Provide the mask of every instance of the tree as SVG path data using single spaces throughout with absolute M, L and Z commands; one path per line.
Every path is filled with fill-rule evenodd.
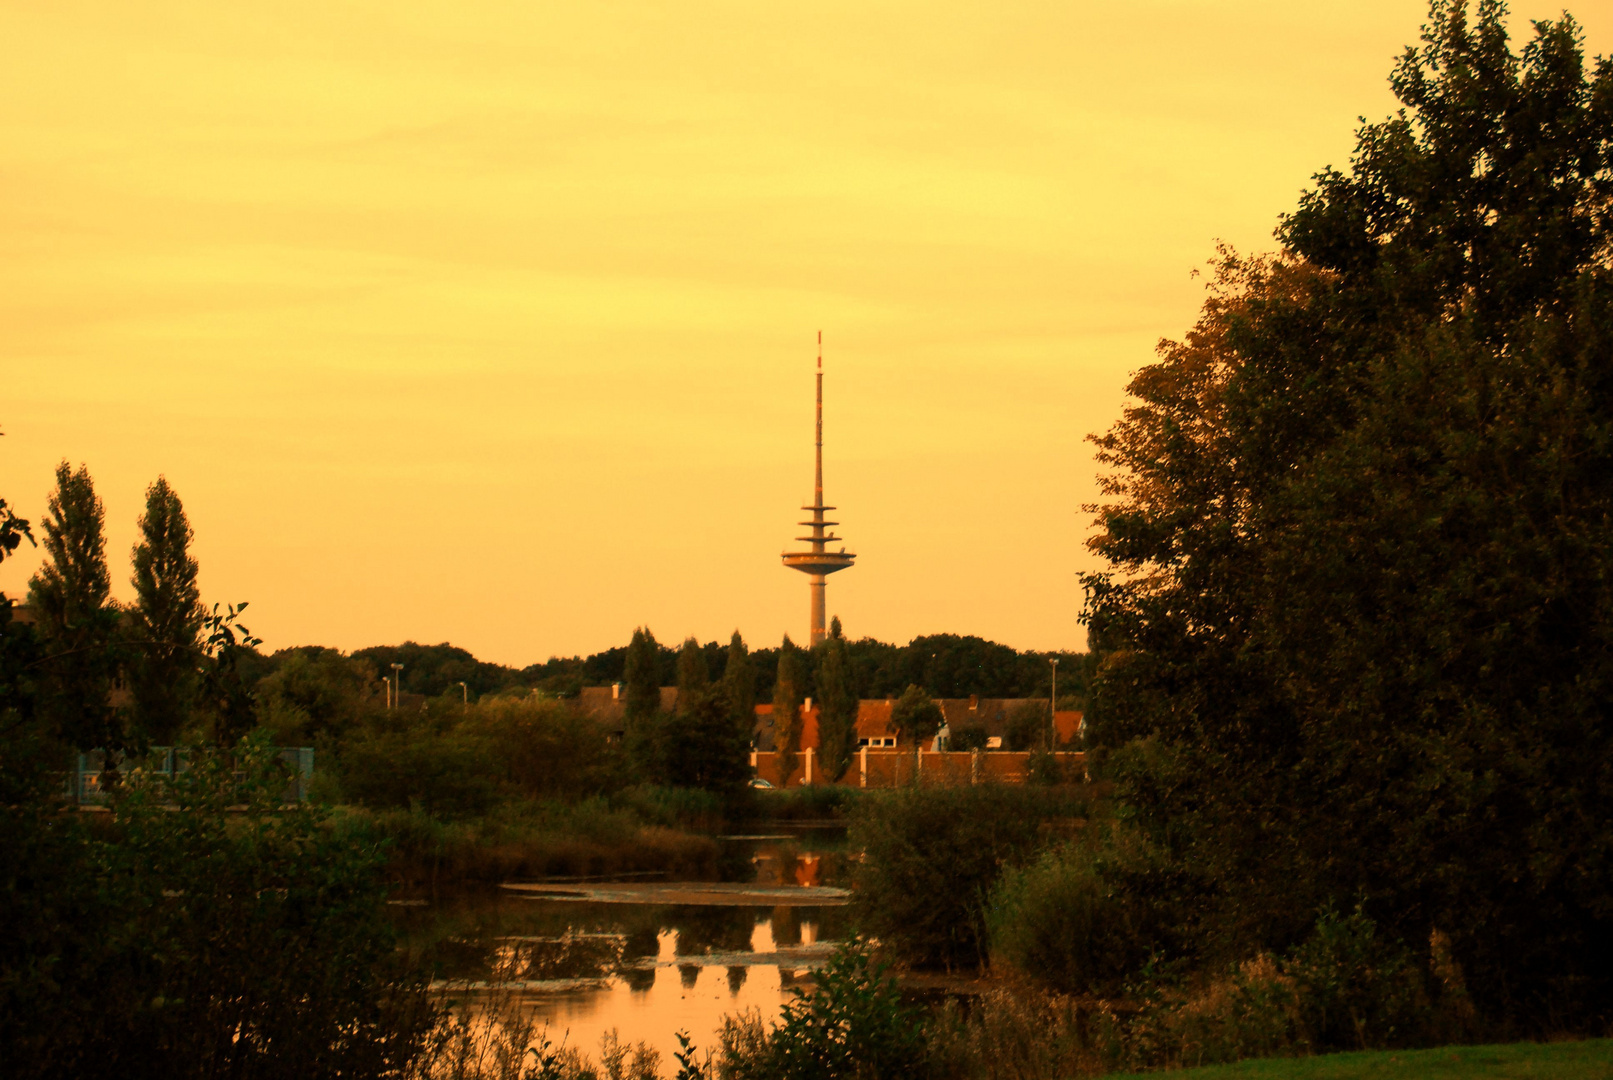
M 658 646 L 651 632 L 646 627 L 635 628 L 624 664 L 624 676 L 626 695 L 625 709 L 629 724 L 654 716 L 660 710 L 660 691 Z
M 775 728 L 775 740 L 780 768 L 781 786 L 785 786 L 796 765 L 801 747 L 802 727 L 801 707 L 803 696 L 801 687 L 805 680 L 805 665 L 801 651 L 786 634 L 782 639 L 772 703 Z
M 720 792 L 738 790 L 749 776 L 748 751 L 748 731 L 742 736 L 733 723 L 728 703 L 721 691 L 708 685 L 692 688 L 686 698 L 681 692 L 677 713 L 664 720 L 661 729 L 661 761 L 665 781 L 676 786 L 693 787 Z
M 9 806 L 38 801 L 49 781 L 46 764 L 39 752 L 42 740 L 36 722 L 37 674 L 41 655 L 38 639 L 32 627 L 13 620 L 14 601 L 0 591 L 0 805 Z M 0 498 L 0 564 L 13 555 L 24 539 L 34 544 L 30 521 L 17 517 L 7 503 Z
M 1026 751 L 1047 745 L 1051 720 L 1047 708 L 1033 699 L 1016 704 L 1007 716 L 1004 731 L 1004 749 L 1011 751 Z
M 82 751 L 103 748 L 112 751 L 126 749 L 125 732 L 108 700 L 118 665 L 113 642 L 119 617 L 110 597 L 110 580 L 104 552 L 104 509 L 86 467 L 73 471 L 64 460 L 56 469 L 56 489 L 49 498 L 44 544 L 49 560 L 30 580 L 30 601 L 47 654 L 41 668 L 41 711 L 57 738 Z
M 278 650 L 271 658 L 275 670 L 258 680 L 252 690 L 257 700 L 260 725 L 274 732 L 277 740 L 285 744 L 300 743 L 322 736 L 344 737 L 351 727 L 383 704 L 377 689 L 379 678 L 375 667 L 366 660 L 344 656 L 339 650 L 314 646 Z
M 823 772 L 830 781 L 838 781 L 849 767 L 857 745 L 856 723 L 858 707 L 858 698 L 853 683 L 849 651 L 837 616 L 832 622 L 829 637 L 818 649 L 819 654 L 816 684 L 820 702 L 819 727 L 819 740 Z
M 246 602 L 223 606 L 215 604 L 203 621 L 200 670 L 199 674 L 198 711 L 210 727 L 214 744 L 227 747 L 245 736 L 257 723 L 257 702 L 240 669 L 241 659 L 255 654 L 255 647 L 262 643 L 238 619 L 248 606 Z
M 132 552 L 136 598 L 125 628 L 130 644 L 129 678 L 135 729 L 157 743 L 171 743 L 188 719 L 194 702 L 200 629 L 205 616 L 197 586 L 198 563 L 188 553 L 193 534 L 180 500 L 162 476 L 148 488 L 145 514 L 138 521 L 141 539 Z
M 909 685 L 893 707 L 889 729 L 898 735 L 900 739 L 912 741 L 916 747 L 921 746 L 923 741 L 934 736 L 945 723 L 944 715 L 927 690 L 917 685 Z
M 624 663 L 624 675 L 626 686 L 624 741 L 631 761 L 641 776 L 648 778 L 658 777 L 661 773 L 659 732 L 660 708 L 659 647 L 652 634 L 646 627 L 635 628 Z
M 751 740 L 755 723 L 755 706 L 756 702 L 755 673 L 746 645 L 737 629 L 732 635 L 721 682 L 721 687 L 735 726 L 747 743 Z
M 698 641 L 692 636 L 686 639 L 679 652 L 677 660 L 677 682 L 679 707 L 681 711 L 686 696 L 691 699 L 708 688 L 710 681 L 710 677 L 704 654 Z
M 1613 952 L 1613 759 L 1608 712 L 1613 658 L 1602 645 L 1613 631 L 1613 281 L 1605 255 L 1613 244 L 1613 66 L 1603 60 L 1588 77 L 1573 20 L 1539 23 L 1521 55 L 1510 50 L 1500 5 L 1437 0 L 1420 50 L 1408 50 L 1390 79 L 1405 111 L 1362 129 L 1350 171 L 1326 170 L 1278 230 L 1285 252 L 1256 260 L 1223 252 L 1201 321 L 1130 384 L 1134 402 L 1098 446 L 1110 473 L 1094 546 L 1115 570 L 1088 577 L 1088 616 L 1102 661 L 1090 692 L 1089 735 L 1139 826 L 1176 858 L 1207 914 L 1197 948 L 1223 954 L 1292 947 L 1329 902 L 1346 909 L 1362 898 L 1382 930 L 1412 944 L 1447 933 L 1482 1006 L 1497 1016 L 1591 1015 L 1613 1002 L 1605 958 Z

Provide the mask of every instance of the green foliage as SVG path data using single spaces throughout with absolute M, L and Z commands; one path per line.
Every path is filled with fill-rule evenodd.
M 1070 819 L 1086 811 L 1078 797 L 1062 790 L 984 783 L 976 785 L 929 785 L 867 793 L 850 805 L 849 843 L 864 854 L 853 870 L 853 913 L 862 931 L 876 938 L 903 959 L 923 966 L 980 967 L 986 963 L 988 897 L 1005 869 L 1033 858 L 1045 823 Z
M 229 752 L 194 751 L 190 770 L 158 790 L 135 776 L 108 818 L 62 815 L 40 803 L 0 806 L 0 915 L 8 929 L 0 939 L 0 1057 L 15 1076 L 149 1075 L 155 1063 L 169 1077 L 398 1076 L 420 1048 L 436 1017 L 421 982 L 399 973 L 383 908 L 379 852 L 332 835 L 319 811 L 278 807 L 283 778 L 269 745 L 248 740 Z
M 709 819 L 700 819 L 692 800 L 659 798 L 632 788 L 609 800 L 598 797 L 571 802 L 521 800 L 500 803 L 478 817 L 443 818 L 415 809 L 367 810 L 346 805 L 334 813 L 335 825 L 344 836 L 373 845 L 385 844 L 388 877 L 409 886 L 427 888 L 507 881 L 513 877 L 594 876 L 655 871 L 677 880 L 708 880 L 715 875 L 721 854 L 716 841 L 671 827 L 685 817 L 721 823 L 721 804 Z
M 645 627 L 635 628 L 626 656 L 624 667 L 627 718 L 630 726 L 636 721 L 653 715 L 660 709 L 660 690 L 661 682 L 657 657 L 658 645 L 652 633 Z
M 200 676 L 197 700 L 203 717 L 211 722 L 213 741 L 226 745 L 243 736 L 256 725 L 256 703 L 239 667 L 242 657 L 252 654 L 260 641 L 238 620 L 249 604 L 243 602 L 237 605 L 226 605 L 222 611 L 217 603 L 203 620 Z
M 781 777 L 786 781 L 796 766 L 801 745 L 802 729 L 801 711 L 807 674 L 807 666 L 801 653 L 786 633 L 780 647 L 776 678 L 772 698 L 775 741 Z
M 1177 953 L 1184 913 L 1172 909 L 1171 869 L 1141 838 L 1119 829 L 1109 828 L 1069 845 L 1046 849 L 1034 863 L 1006 869 L 991 896 L 988 918 L 992 959 L 1062 992 L 1117 997 L 1138 980 L 1152 959 Z
M 659 735 L 660 744 L 661 779 L 667 784 L 725 793 L 735 792 L 743 786 L 750 774 L 748 759 L 749 743 L 748 732 L 742 732 L 734 722 L 728 701 L 719 689 L 703 686 L 680 698 L 676 713 L 661 720 Z
M 49 498 L 44 544 L 48 560 L 31 579 L 29 600 L 46 650 L 40 666 L 40 708 L 54 737 L 81 750 L 100 748 L 122 750 L 127 743 L 125 728 L 107 700 L 118 665 L 114 644 L 119 616 L 110 596 L 110 580 L 104 550 L 104 509 L 85 466 L 74 472 L 64 460 L 56 469 L 56 489 Z
M 678 653 L 676 684 L 678 688 L 681 708 L 682 699 L 687 695 L 692 696 L 704 692 L 710 684 L 710 675 L 704 654 L 698 641 L 692 636 L 685 640 Z
M 1103 662 L 1093 687 L 1088 731 L 1140 827 L 1205 883 L 1207 945 L 1223 956 L 1285 951 L 1307 936 L 1310 912 L 1363 895 L 1388 938 L 1415 942 L 1444 927 L 1482 1013 L 1534 1025 L 1590 1024 L 1613 1004 L 1613 755 L 1605 689 L 1613 683 L 1613 566 L 1613 273 L 1607 265 L 1613 222 L 1605 212 L 1613 137 L 1613 64 L 1587 69 L 1573 21 L 1538 22 L 1521 54 L 1511 51 L 1500 5 L 1437 0 L 1421 49 L 1407 51 L 1390 80 L 1406 111 L 1362 130 L 1349 171 L 1325 171 L 1279 231 L 1288 251 L 1273 259 L 1224 258 L 1200 323 L 1132 382 L 1133 404 L 1099 446 L 1111 473 L 1096 546 L 1116 572 L 1088 577 L 1090 622 Z
M 889 726 L 904 741 L 919 744 L 935 735 L 945 722 L 944 714 L 925 688 L 910 684 L 894 705 Z
M 962 724 L 950 731 L 947 741 L 947 750 L 961 752 L 986 749 L 988 736 L 985 726 L 980 724 Z
M 129 645 L 128 677 L 134 727 L 152 742 L 171 745 L 189 723 L 197 690 L 197 667 L 204 613 L 197 584 L 198 563 L 188 552 L 193 534 L 178 496 L 161 476 L 147 489 L 146 508 L 138 523 L 141 538 L 132 555 L 136 601 L 127 614 L 124 633 Z
M 897 986 L 863 941 L 854 940 L 840 947 L 815 976 L 811 991 L 793 990 L 795 998 L 784 1006 L 779 1022 L 764 1034 L 758 1021 L 749 1024 L 729 1018 L 723 1030 L 722 1074 L 726 1080 L 872 1080 L 923 1075 L 926 1032 L 919 1012 L 903 1003 Z
M 383 708 L 384 698 L 377 690 L 379 677 L 370 662 L 351 658 L 334 649 L 312 646 L 280 650 L 272 655 L 273 671 L 256 682 L 255 691 L 259 723 L 275 733 L 277 740 L 286 745 L 297 744 L 325 736 L 339 738 Z
M 1046 707 L 1034 701 L 1025 701 L 1014 707 L 1006 719 L 1004 735 L 1004 749 L 1012 751 L 1026 751 L 1047 744 L 1051 720 Z
M 832 624 L 829 638 L 819 647 L 816 685 L 820 709 L 818 725 L 822 770 L 829 781 L 839 781 L 849 767 L 858 742 L 856 726 L 858 700 L 853 683 L 849 652 L 837 617 Z
M 426 697 L 461 696 L 460 682 L 464 682 L 466 694 L 470 700 L 526 684 L 522 673 L 500 665 L 478 660 L 467 650 L 444 643 L 425 645 L 406 640 L 401 645 L 372 647 L 353 651 L 351 659 L 376 671 L 390 673 L 392 663 L 401 663 L 400 685 L 402 692 Z
M 361 805 L 377 808 L 417 806 L 426 813 L 451 816 L 484 813 L 497 799 L 495 758 L 491 741 L 477 732 L 439 726 L 429 722 L 402 727 L 371 729 L 347 741 L 340 750 L 340 780 L 343 795 Z
M 728 703 L 736 726 L 748 743 L 751 738 L 755 721 L 756 690 L 754 668 L 744 640 L 736 629 L 731 638 L 720 684 Z
M 828 784 L 814 784 L 785 789 L 752 790 L 749 795 L 750 817 L 772 821 L 800 821 L 819 822 L 845 818 L 853 804 L 866 794 L 856 787 Z
M 1172 1073 L 1173 1080 L 1523 1080 L 1542 1076 L 1558 1080 L 1602 1080 L 1613 1068 L 1613 1039 L 1593 1039 L 1581 1041 L 1450 1046 L 1435 1049 L 1359 1052 L 1209 1066 Z
M 613 792 L 626 782 L 626 764 L 619 746 L 612 744 L 598 722 L 558 702 L 529 698 L 487 699 L 471 709 L 458 724 L 459 730 L 482 739 L 493 755 L 493 775 L 516 792 L 526 797 L 576 799 Z

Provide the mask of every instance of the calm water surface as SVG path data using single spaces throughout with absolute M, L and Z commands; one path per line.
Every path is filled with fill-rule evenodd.
M 493 987 L 516 993 L 523 1008 L 548 1025 L 551 1041 L 597 1056 L 602 1035 L 615 1028 L 624 1042 L 644 1041 L 661 1052 L 663 1071 L 670 1070 L 678 1030 L 687 1031 L 700 1049 L 714 1049 L 723 1016 L 752 1008 L 771 1021 L 790 997 L 789 989 L 822 962 L 847 932 L 847 909 L 837 906 L 700 906 L 653 903 L 606 903 L 535 897 L 503 889 L 452 894 L 392 907 L 408 949 L 433 967 L 438 990 L 471 1000 Z M 725 838 L 727 879 L 763 885 L 834 886 L 844 884 L 844 830 L 768 828 L 769 837 Z

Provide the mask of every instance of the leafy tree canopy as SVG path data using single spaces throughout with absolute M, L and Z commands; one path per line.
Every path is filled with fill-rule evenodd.
M 1137 822 L 1190 870 L 1207 926 L 1199 947 L 1233 953 L 1292 946 L 1328 902 L 1345 910 L 1360 899 L 1389 932 L 1426 943 L 1432 930 L 1449 934 L 1483 1004 L 1494 1010 L 1560 1007 L 1580 1015 L 1608 1004 L 1613 936 L 1613 766 L 1607 714 L 1613 670 L 1613 344 L 1613 65 L 1586 66 L 1573 20 L 1539 22 L 1521 53 L 1511 50 L 1500 4 L 1436 0 L 1420 48 L 1406 50 L 1390 80 L 1405 109 L 1361 130 L 1349 170 L 1325 170 L 1277 232 L 1285 250 L 1269 259 L 1222 254 L 1200 322 L 1135 378 L 1124 418 L 1097 442 L 1109 472 L 1094 545 L 1114 570 L 1088 576 L 1090 624 L 1101 656 L 1088 727 Z

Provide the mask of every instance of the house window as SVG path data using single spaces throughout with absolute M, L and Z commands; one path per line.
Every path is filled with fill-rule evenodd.
M 897 738 L 893 737 L 882 737 L 864 738 L 859 740 L 859 746 L 863 746 L 877 748 L 884 748 L 895 747 Z
M 1003 742 L 1001 736 L 988 736 L 986 742 L 986 749 L 1001 749 Z

